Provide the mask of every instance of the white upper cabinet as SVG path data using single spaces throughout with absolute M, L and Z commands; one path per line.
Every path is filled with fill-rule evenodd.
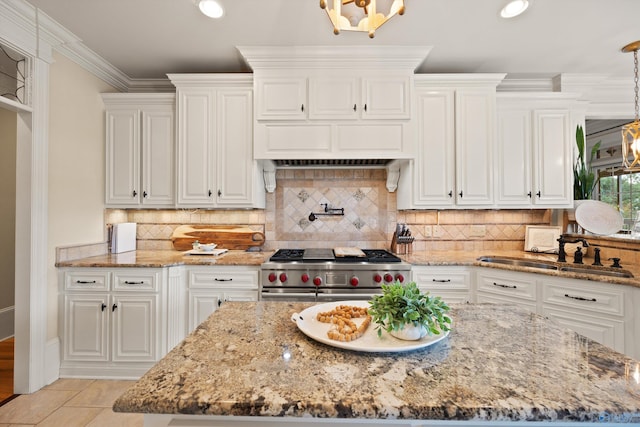
M 171 94 L 103 94 L 106 111 L 106 204 L 111 207 L 172 207 L 175 199 L 175 174 L 174 159 L 175 155 L 174 120 L 175 95 Z
M 386 47 L 376 46 L 352 48 L 354 47 L 279 47 L 265 48 L 239 47 L 241 52 L 254 71 L 255 119 L 254 158 L 262 159 L 404 159 L 413 157 L 414 141 L 411 124 L 414 69 L 424 60 L 431 48 L 421 47 Z
M 310 71 L 302 76 L 289 75 L 285 76 L 266 76 L 256 80 L 256 96 L 257 120 L 380 120 L 409 119 L 411 115 L 411 77 L 406 73 L 395 73 L 373 72 L 370 77 L 361 78 L 362 73 L 351 71 L 332 72 L 323 70 L 322 72 Z
M 415 159 L 402 166 L 398 188 L 398 209 L 484 208 L 492 206 L 494 202 L 493 189 L 493 151 L 495 135 L 495 88 L 505 75 L 502 74 L 476 75 L 416 75 L 415 93 L 416 107 L 415 127 L 416 139 Z
M 178 176 L 177 207 L 224 208 L 265 208 L 265 193 L 263 180 L 257 162 L 253 160 L 253 101 L 251 76 L 242 75 L 172 74 L 170 78 L 177 88 L 177 172 Z
M 307 117 L 308 104 L 307 95 L 307 79 L 304 77 L 270 77 L 272 78 L 262 80 L 256 87 L 256 111 L 258 120 L 305 120 Z
M 574 143 L 572 137 L 576 125 L 584 119 L 574 95 L 557 93 L 535 94 L 506 93 L 498 95 L 498 132 L 496 152 L 497 180 L 496 205 L 501 208 L 544 207 L 571 207 L 573 198 L 572 189 L 572 148 Z

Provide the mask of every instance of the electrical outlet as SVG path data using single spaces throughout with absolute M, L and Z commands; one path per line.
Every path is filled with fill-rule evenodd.
M 424 225 L 423 237 L 427 238 L 432 237 L 433 232 L 432 231 L 432 226 L 430 226 L 426 225 L 425 227 Z
M 485 237 L 486 235 L 486 226 L 484 225 L 471 225 L 470 228 L 469 233 L 469 237 Z

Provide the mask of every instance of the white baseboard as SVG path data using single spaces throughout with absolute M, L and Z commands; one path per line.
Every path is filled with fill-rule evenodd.
M 47 341 L 45 349 L 45 384 L 51 384 L 59 378 L 60 364 L 60 341 L 58 337 Z
M 15 332 L 15 307 L 11 306 L 6 308 L 0 309 L 0 341 L 14 336 Z

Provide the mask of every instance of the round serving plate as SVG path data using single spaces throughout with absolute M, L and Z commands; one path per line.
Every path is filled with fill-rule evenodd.
M 345 342 L 333 340 L 328 337 L 327 333 L 331 327 L 331 324 L 321 322 L 317 320 L 317 313 L 330 311 L 338 306 L 343 305 L 362 307 L 369 307 L 368 301 L 342 301 L 319 304 L 308 308 L 299 313 L 294 313 L 291 318 L 301 332 L 314 340 L 333 347 L 364 352 L 402 352 L 425 348 L 431 346 L 444 339 L 449 335 L 449 331 L 436 335 L 428 335 L 418 340 L 404 340 L 396 338 L 384 331 L 379 338 L 375 323 L 371 323 L 362 337 L 350 342 Z M 358 326 L 364 319 L 353 319 Z
M 622 215 L 615 209 L 606 203 L 594 200 L 585 200 L 578 205 L 575 212 L 575 218 L 577 223 L 585 230 L 591 233 L 599 235 L 610 235 L 616 233 L 621 230 L 624 222 Z

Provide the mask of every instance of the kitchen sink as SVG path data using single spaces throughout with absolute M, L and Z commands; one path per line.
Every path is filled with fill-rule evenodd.
M 569 265 L 571 266 L 563 266 L 559 268 L 559 271 L 569 272 L 583 274 L 590 274 L 594 275 L 614 277 L 625 278 L 632 278 L 634 277 L 632 273 L 626 270 L 612 270 L 608 269 L 592 268 L 585 266 Z
M 478 261 L 507 265 L 522 267 L 538 268 L 543 269 L 554 270 L 558 270 L 558 266 L 552 262 L 548 262 L 540 260 L 531 260 L 514 258 L 502 257 L 496 257 L 485 256 L 478 258 Z

